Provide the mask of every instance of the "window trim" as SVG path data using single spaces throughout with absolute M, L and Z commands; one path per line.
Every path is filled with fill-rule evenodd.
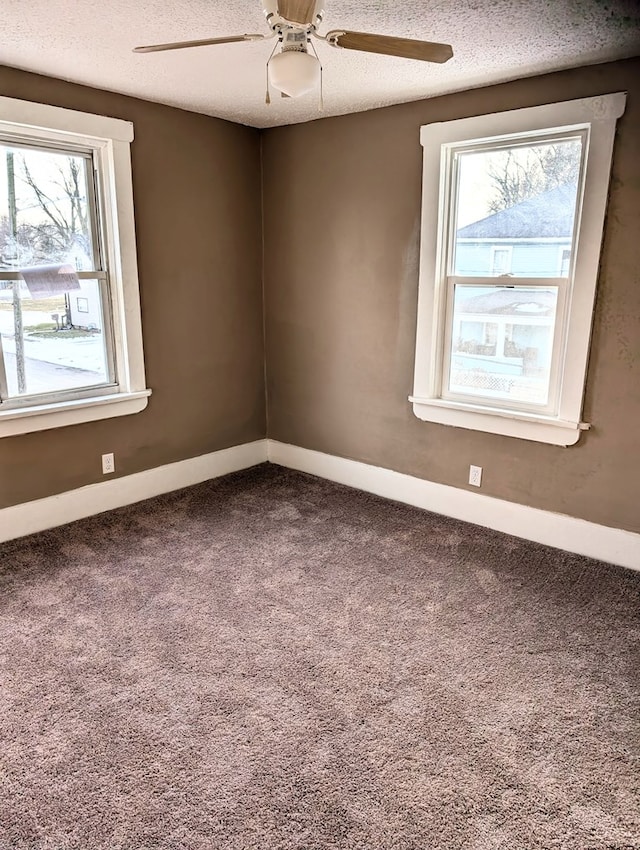
M 581 431 L 590 427 L 581 420 L 593 312 L 608 191 L 616 120 L 625 112 L 626 92 L 612 94 L 421 126 L 420 139 L 423 149 L 422 218 L 414 384 L 413 394 L 409 398 L 416 416 L 427 421 L 565 446 L 576 444 Z M 449 146 L 471 143 L 478 145 L 520 135 L 524 138 L 556 132 L 574 132 L 588 129 L 584 187 L 578 212 L 577 247 L 568 297 L 567 338 L 564 352 L 557 414 L 551 416 L 444 399 L 440 390 L 443 371 L 443 342 L 445 329 L 447 245 L 449 222 L 443 214 L 450 191 Z
M 63 400 L 52 398 L 51 402 L 42 403 L 42 395 L 32 403 L 0 409 L 0 437 L 42 430 L 138 412 L 146 408 L 151 391 L 146 387 L 137 261 L 130 146 L 134 138 L 133 125 L 129 121 L 0 96 L 0 135 L 30 143 L 93 150 L 97 174 L 96 179 L 103 218 L 101 241 L 104 262 L 109 273 L 112 341 L 118 383 L 113 390 L 103 385 L 97 387 L 91 396 L 84 389 L 74 398 L 71 392 Z

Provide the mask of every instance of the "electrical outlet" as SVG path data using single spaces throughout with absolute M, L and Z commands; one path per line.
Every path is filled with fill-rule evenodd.
M 114 453 L 102 454 L 102 468 L 103 474 L 107 474 L 115 472 L 115 466 Z
M 469 472 L 469 484 L 477 487 L 481 487 L 482 471 L 482 467 L 470 465 Z

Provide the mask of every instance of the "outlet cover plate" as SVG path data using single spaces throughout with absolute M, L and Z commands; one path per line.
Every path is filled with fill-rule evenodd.
M 115 466 L 114 453 L 102 454 L 102 468 L 103 474 L 109 474 L 115 472 Z
M 473 486 L 480 487 L 482 478 L 482 467 L 470 465 L 469 472 L 469 484 Z

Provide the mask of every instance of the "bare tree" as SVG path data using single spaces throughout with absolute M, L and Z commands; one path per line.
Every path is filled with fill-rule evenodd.
M 85 253 L 90 254 L 88 208 L 85 192 L 84 164 L 81 158 L 67 157 L 48 172 L 46 181 L 35 176 L 26 156 L 16 154 L 16 175 L 22 185 L 19 204 L 23 208 L 39 208 L 43 215 L 37 223 L 30 222 L 28 216 L 21 216 L 16 231 L 17 247 L 20 257 L 34 264 L 59 261 L 65 259 L 70 250 L 79 245 Z
M 10 256 L 12 237 L 11 229 L 9 219 L 7 216 L 0 216 L 0 268 L 2 268 L 10 262 Z
M 536 145 L 523 148 L 510 148 L 504 151 L 495 152 L 491 157 L 487 172 L 494 185 L 494 197 L 490 200 L 489 208 L 492 213 L 509 208 L 522 201 L 559 186 L 577 182 L 581 151 L 578 141 Z

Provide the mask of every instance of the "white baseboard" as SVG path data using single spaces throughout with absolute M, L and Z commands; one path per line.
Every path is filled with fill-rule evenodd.
M 640 571 L 640 534 L 600 525 L 566 515 L 538 509 L 453 487 L 435 483 L 391 470 L 274 441 L 267 440 L 267 459 L 272 463 L 308 473 L 397 501 L 561 549 Z
M 111 479 L 46 498 L 0 509 L 0 542 L 37 532 L 214 478 L 268 461 L 424 509 L 596 559 L 634 569 L 640 570 L 640 534 L 600 525 L 575 518 L 428 481 L 395 471 L 270 440 L 260 440 L 118 478 Z
M 164 493 L 192 485 L 265 462 L 267 458 L 267 440 L 258 441 L 236 446 L 118 478 L 114 478 L 49 497 L 8 507 L 0 510 L 0 542 L 68 523 L 85 517 L 137 502 Z

